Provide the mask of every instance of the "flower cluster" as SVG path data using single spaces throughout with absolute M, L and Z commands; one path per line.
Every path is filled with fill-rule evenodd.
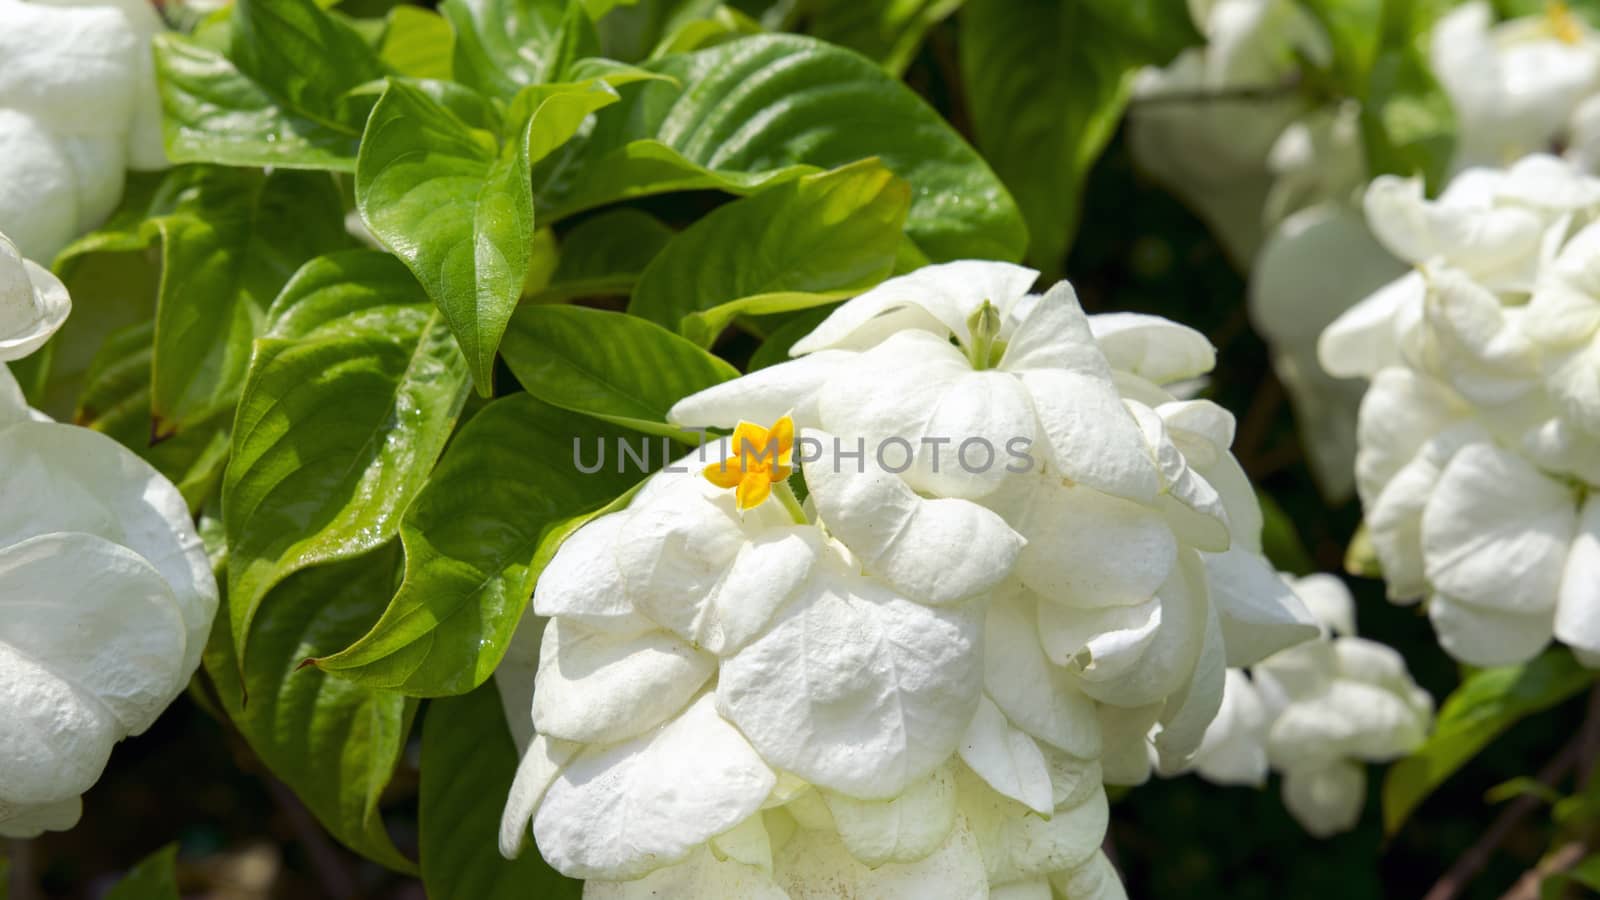
M 1431 697 L 1413 682 L 1401 657 L 1387 646 L 1355 636 L 1354 601 L 1348 589 L 1334 576 L 1319 574 L 1290 581 L 1293 588 L 1324 626 L 1323 638 L 1284 650 L 1255 665 L 1250 672 L 1229 669 L 1221 708 L 1193 761 L 1194 771 L 1217 784 L 1263 786 L 1270 768 L 1283 774 L 1283 796 L 1289 812 L 1313 835 L 1325 837 L 1351 829 L 1359 820 L 1367 792 L 1364 763 L 1387 762 L 1407 754 L 1423 743 L 1434 711 Z
M 599 896 L 965 898 L 991 896 L 1121 897 L 1121 883 L 1099 851 L 1108 819 L 1103 783 L 1135 783 L 1157 763 L 1175 771 L 1188 763 L 1221 703 L 1225 668 L 1252 664 L 1318 633 L 1313 619 L 1259 554 L 1260 511 L 1230 450 L 1233 418 L 1209 401 L 1178 401 L 1161 386 L 1208 372 L 1214 352 L 1202 336 L 1162 319 L 1130 314 L 1086 317 L 1067 283 L 1030 296 L 1037 272 L 1001 263 L 956 262 L 897 277 L 843 305 L 793 348 L 797 358 L 683 399 L 671 413 L 679 425 L 734 428 L 733 434 L 650 479 L 624 509 L 596 518 L 569 537 L 541 576 L 532 603 L 545 624 L 531 706 L 533 731 L 503 818 L 502 851 L 517 853 L 529 827 L 545 859 Z M 802 506 L 789 487 L 796 466 L 808 494 Z
M 1600 247 L 1600 181 L 1555 157 L 1531 156 L 1506 169 L 1468 169 L 1456 177 L 1437 201 L 1425 200 L 1420 183 L 1389 177 L 1376 180 L 1365 197 L 1369 219 L 1385 247 L 1415 268 L 1368 297 L 1333 324 L 1321 338 L 1321 359 L 1330 372 L 1373 379 L 1360 413 L 1357 475 L 1368 531 L 1394 601 L 1424 599 L 1443 647 L 1472 665 L 1495 665 L 1527 660 L 1557 637 L 1590 662 L 1600 660 L 1600 505 L 1591 497 L 1600 480 Z
M 7 723 L 0 741 L 0 837 L 28 837 L 73 826 L 81 813 L 80 795 L 97 781 L 117 740 L 143 732 L 182 690 L 197 667 L 218 603 L 218 591 L 183 497 L 162 476 L 124 447 L 90 430 L 54 422 L 28 407 L 5 362 L 21 358 L 42 345 L 65 319 L 71 306 L 66 290 L 50 272 L 22 258 L 14 244 L 0 234 L 0 719 Z
M 164 27 L 153 6 L 144 0 L 47 1 L 0 0 L 0 139 L 0 230 L 10 235 L 25 256 L 48 261 L 73 238 L 101 223 L 121 199 L 125 169 L 159 169 L 168 165 L 162 145 L 161 116 L 149 39 Z

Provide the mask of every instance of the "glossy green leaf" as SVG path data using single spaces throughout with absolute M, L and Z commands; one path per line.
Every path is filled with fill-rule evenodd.
M 168 844 L 139 862 L 103 895 L 103 900 L 179 900 L 176 871 L 177 844 Z
M 365 110 L 346 104 L 346 94 L 355 87 L 382 77 L 386 73 L 375 52 L 355 29 L 311 0 L 235 0 L 231 44 L 227 53 L 238 69 L 287 109 L 332 127 L 358 129 Z
M 166 440 L 151 443 L 150 385 L 154 321 L 146 321 L 110 334 L 86 371 L 83 389 L 78 398 L 73 421 L 110 436 L 145 459 L 178 487 L 193 512 L 218 488 L 229 449 L 227 428 L 231 417 L 217 415 Z
M 455 30 L 454 69 L 457 80 L 486 94 L 509 98 L 524 87 L 553 81 L 567 3 L 563 0 L 446 0 L 439 8 Z
M 506 363 L 528 392 L 550 404 L 640 431 L 696 443 L 699 437 L 666 423 L 666 412 L 682 397 L 739 375 L 735 368 L 692 343 L 644 319 L 619 313 L 571 306 L 527 306 L 518 311 L 507 332 L 503 350 Z
M 520 298 L 529 267 L 535 219 L 528 166 L 570 137 L 590 111 L 615 101 L 616 93 L 603 82 L 541 92 L 526 121 L 502 144 L 494 134 L 473 127 L 415 86 L 392 80 L 371 114 L 356 171 L 356 203 L 369 229 L 411 269 L 450 324 L 485 397 L 491 391 L 494 359 L 505 325 Z
M 536 852 L 523 853 L 518 859 L 507 861 L 497 852 L 500 815 L 518 764 L 518 756 L 494 685 L 487 685 L 465 696 L 436 701 L 430 705 L 423 722 L 420 810 L 419 814 L 421 870 L 428 897 L 434 900 L 580 900 L 583 882 L 568 879 L 551 869 Z
M 620 208 L 585 219 L 560 239 L 557 262 L 549 279 L 526 299 L 532 303 L 553 303 L 581 297 L 629 296 L 642 272 L 675 234 L 672 229 L 648 214 L 634 209 Z
M 1032 237 L 1027 258 L 1048 273 L 1059 272 L 1078 225 L 1084 179 L 1114 133 L 1127 101 L 1132 73 L 1144 65 L 1163 64 L 1184 47 L 1200 41 L 1183 0 L 1089 0 L 1064 4 L 1049 0 L 972 0 L 961 10 L 960 68 L 977 143 L 1017 199 Z
M 223 516 L 229 551 L 227 576 L 233 641 L 244 657 L 251 622 L 269 591 L 293 571 L 366 552 L 394 537 L 406 506 L 420 489 L 444 446 L 471 382 L 459 349 L 415 280 L 394 258 L 374 251 L 351 251 L 315 259 L 298 273 L 273 304 L 270 329 L 257 344 L 233 429 L 232 457 L 223 483 Z
M 910 62 L 928 31 L 956 12 L 967 0 L 902 0 L 890 3 L 864 3 L 859 0 L 813 0 L 805 4 L 809 17 L 809 33 L 832 43 L 843 45 L 880 62 L 886 71 L 899 76 Z
M 1386 832 L 1394 834 L 1416 808 L 1435 788 L 1479 752 L 1488 743 L 1522 718 L 1549 708 L 1589 687 L 1600 675 L 1578 664 L 1568 650 L 1551 649 L 1526 664 L 1481 670 L 1471 675 L 1442 704 L 1432 736 L 1414 753 L 1391 767 L 1383 785 L 1383 813 Z
M 463 693 L 483 683 L 500 661 L 529 601 L 537 577 L 576 517 L 580 521 L 627 490 L 642 475 L 610 465 L 588 474 L 576 467 L 579 451 L 587 463 L 601 445 L 614 454 L 617 440 L 642 440 L 595 420 L 555 408 L 526 394 L 516 394 L 490 403 L 465 426 L 401 522 L 401 534 L 406 552 L 406 578 L 379 622 L 355 644 L 316 663 L 325 670 L 363 684 L 427 697 Z
M 209 162 L 239 166 L 266 166 L 353 171 L 359 139 L 359 130 L 336 128 L 284 111 L 270 95 L 243 74 L 222 54 L 176 34 L 163 34 L 155 38 L 155 57 L 164 112 L 164 140 L 168 157 L 175 162 Z
M 378 50 L 381 62 L 399 74 L 418 78 L 451 79 L 453 72 L 454 32 L 448 21 L 434 11 L 415 6 L 401 5 L 390 11 L 385 31 Z
M 166 437 L 230 407 L 238 395 L 249 361 L 251 340 L 261 332 L 268 304 L 298 267 L 313 256 L 352 244 L 344 229 L 342 207 L 332 180 L 323 173 L 278 171 L 268 174 L 252 170 L 206 167 L 196 172 L 193 181 L 182 191 L 173 212 L 154 221 L 163 241 L 161 282 L 157 310 L 152 382 L 152 409 L 157 437 Z
M 1329 38 L 1333 51 L 1333 67 L 1339 80 L 1353 90 L 1361 90 L 1372 69 L 1383 33 L 1384 0 L 1306 0 L 1304 7 L 1315 18 Z
M 645 69 L 674 79 L 630 86 L 618 107 L 601 112 L 593 132 L 536 172 L 540 204 L 550 220 L 631 197 L 682 190 L 713 189 L 743 194 L 820 169 L 833 168 L 876 156 L 915 191 L 906 229 L 931 258 L 1020 258 L 1027 236 L 1013 199 L 981 157 L 924 101 L 863 56 L 810 38 L 793 35 L 759 35 L 648 63 Z
M 1430 71 L 1423 39 L 1432 21 L 1418 10 L 1428 5 L 1409 0 L 1387 0 L 1385 12 L 1384 37 L 1375 58 L 1361 108 L 1362 137 L 1370 174 L 1424 175 L 1431 189 L 1440 189 L 1448 173 L 1455 142 L 1456 125 L 1453 105 Z
M 249 660 L 240 660 L 225 616 L 219 616 L 205 651 L 205 668 L 216 686 L 217 700 L 266 768 L 291 788 L 335 838 L 363 855 L 393 869 L 412 872 L 416 867 L 396 849 L 382 822 L 379 801 L 402 754 L 417 703 L 396 693 L 372 690 L 301 666 L 302 661 L 348 643 L 370 626 L 393 589 L 399 557 L 395 544 L 360 557 L 295 573 L 278 586 L 253 625 Z
M 892 270 L 911 200 L 911 188 L 873 159 L 783 183 L 718 208 L 675 237 L 642 274 L 629 304 L 629 312 L 681 332 L 700 345 L 708 346 L 737 315 L 783 312 L 815 306 L 859 294 L 885 278 Z

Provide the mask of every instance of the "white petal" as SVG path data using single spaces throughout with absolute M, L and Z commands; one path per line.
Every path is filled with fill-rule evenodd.
M 738 731 L 718 716 L 709 693 L 660 730 L 620 745 L 591 749 L 573 759 L 549 787 L 534 817 L 534 835 L 544 859 L 568 877 L 627 880 L 687 858 L 696 847 L 754 815 L 776 783 L 776 777 Z
M 1548 645 L 1553 636 L 1553 621 L 1549 611 L 1518 613 L 1466 604 L 1444 594 L 1436 594 L 1428 602 L 1428 614 L 1442 648 L 1453 658 L 1471 665 L 1486 667 L 1520 664 L 1533 658 Z
M 1044 755 L 1032 738 L 1011 726 L 997 706 L 989 698 L 983 697 L 959 749 L 961 759 L 996 792 L 1028 807 L 1040 815 L 1049 816 L 1054 808 L 1054 790 Z
M 1471 402 L 1483 405 L 1510 404 L 1534 388 L 1539 376 L 1538 349 L 1519 328 L 1513 327 L 1497 296 L 1455 269 L 1427 270 L 1428 290 L 1425 306 L 1424 357 L 1430 368 Z
M 76 174 L 60 140 L 47 129 L 43 122 L 0 104 L 0 230 L 12 240 L 24 256 L 38 260 L 50 260 L 79 232 Z
M 1146 737 L 1164 709 L 1164 703 L 1156 703 L 1132 709 L 1103 705 L 1098 708 L 1105 748 L 1101 760 L 1101 772 L 1105 783 L 1111 785 L 1137 786 L 1149 780 L 1152 767 L 1152 752 Z
M 0 362 L 0 428 L 19 422 L 32 420 L 27 402 L 20 385 L 3 362 Z
M 1358 764 L 1342 762 L 1322 768 L 1292 769 L 1284 775 L 1284 802 L 1290 813 L 1312 836 L 1324 838 L 1353 829 L 1359 821 L 1366 797 L 1366 771 Z
M 1576 501 L 1570 489 L 1540 473 L 1520 457 L 1485 443 L 1464 447 L 1448 462 L 1423 513 L 1422 532 L 1427 578 L 1438 592 L 1477 606 L 1514 613 L 1551 609 L 1555 604 L 1561 571 L 1576 526 Z
M 731 860 L 757 869 L 770 876 L 774 869 L 772 840 L 765 824 L 765 816 L 757 815 L 749 818 L 728 831 L 714 837 L 709 845 L 712 854 L 719 860 Z
M 1193 329 L 1159 316 L 1135 313 L 1119 312 L 1088 316 L 1091 332 L 1112 368 L 1130 372 L 1157 384 L 1166 384 L 1198 376 L 1211 371 L 1215 364 L 1215 349 L 1204 335 Z
M 907 310 L 922 314 L 911 319 L 922 326 L 929 314 L 952 335 L 963 341 L 968 337 L 966 318 L 987 299 L 1005 313 L 1015 301 L 1023 296 L 1038 277 L 1037 271 L 1005 263 L 969 260 L 923 267 L 909 274 L 888 280 L 839 307 L 810 333 L 792 346 L 791 353 L 796 356 L 838 346 L 860 346 L 851 339 L 866 328 L 881 336 L 874 326 L 905 327 L 907 317 L 896 313 Z
M 1004 885 L 991 886 L 988 894 L 989 900 L 1053 900 L 1049 880 L 1044 878 L 1009 883 Z
M 1094 758 L 1101 750 L 1099 727 L 1092 701 L 1080 692 L 1064 669 L 1050 663 L 1041 644 L 1037 624 L 1037 600 L 1018 588 L 1000 593 L 991 600 L 985 624 L 984 683 L 987 694 L 1016 727 L 1039 740 L 1079 757 Z
M 0 497 L 0 547 L 38 534 L 60 531 L 79 531 L 104 537 L 139 554 L 157 570 L 170 588 L 187 630 L 180 667 L 185 678 L 197 668 L 217 608 L 218 592 L 211 568 L 185 502 L 177 489 L 151 466 L 109 438 L 87 429 L 50 423 L 27 422 L 0 430 Z
M 1406 262 L 1420 264 L 1442 257 L 1467 269 L 1472 275 L 1499 280 L 1516 280 L 1528 260 L 1536 259 L 1545 224 L 1537 214 L 1525 209 L 1509 207 L 1471 207 L 1466 204 L 1426 200 L 1422 180 L 1385 175 L 1375 178 L 1365 194 L 1366 221 L 1380 242 Z
M 582 900 L 663 900 L 667 898 L 704 898 L 708 900 L 793 900 L 790 896 L 760 869 L 731 860 L 718 860 L 709 850 L 699 849 L 686 861 L 655 870 L 644 877 L 633 881 L 613 881 L 591 880 L 584 884 Z
M 1038 603 L 1038 628 L 1041 643 L 1052 663 L 1096 680 L 1111 680 L 1127 675 L 1141 662 L 1160 629 L 1162 622 L 1162 601 L 1156 597 L 1140 605 L 1083 609 L 1042 601 Z
M 1421 308 L 1427 287 L 1420 271 L 1411 271 L 1381 287 L 1346 311 L 1324 330 L 1318 340 L 1318 358 L 1326 372 L 1337 377 L 1370 377 L 1384 368 L 1400 363 L 1402 358 L 1398 340 L 1398 323 L 1408 311 Z
M 581 747 L 577 744 L 550 739 L 543 735 L 534 736 L 521 758 L 503 811 L 499 832 L 499 850 L 506 859 L 514 859 L 519 856 L 527 842 L 529 828 L 533 815 L 551 784 L 555 781 L 561 769 Z
M 749 738 L 769 762 L 821 787 L 866 799 L 894 797 L 913 782 L 930 774 L 953 753 L 976 707 L 981 683 L 980 613 L 966 608 L 933 608 L 907 600 L 869 580 L 820 572 L 804 595 L 783 609 L 770 630 L 723 663 L 717 693 L 719 707 Z
M 70 296 L 61 281 L 48 270 L 25 258 L 9 239 L 0 233 L 0 362 L 17 360 L 29 355 L 41 347 L 64 323 L 71 310 Z
M 648 731 L 682 709 L 716 671 L 716 660 L 675 636 L 661 630 L 627 638 L 590 630 L 558 617 L 545 628 L 532 708 L 534 728 L 543 736 L 582 743 L 615 743 Z
M 28 3 L 6 3 L 6 29 L 0 33 L 0 57 L 7 60 L 4 72 L 0 72 L 0 105 L 35 115 L 60 134 L 125 133 L 131 120 L 135 74 L 134 62 L 141 48 L 123 13 L 106 6 L 59 7 Z
M 782 848 L 776 861 L 777 879 L 791 900 L 971 900 L 984 897 L 988 891 L 982 860 L 974 836 L 959 820 L 937 852 L 919 861 L 871 868 L 854 859 L 838 836 L 822 831 L 801 831 Z
M 533 611 L 543 617 L 562 617 L 592 629 L 625 635 L 639 633 L 654 627 L 653 623 L 634 609 L 628 598 L 624 581 L 618 568 L 615 550 L 628 514 L 620 511 L 593 519 L 567 537 L 540 575 L 533 596 Z
M 1554 625 L 1555 637 L 1573 648 L 1591 653 L 1600 653 L 1600 497 L 1591 496 L 1584 504 L 1578 529 L 1564 569 Z
M 1168 698 L 1153 743 L 1157 751 L 1161 768 L 1165 772 L 1180 772 L 1186 767 L 1203 741 L 1207 727 L 1217 715 L 1222 701 L 1226 668 L 1222 631 L 1213 607 L 1207 610 L 1205 629 L 1200 655 L 1186 684 Z
M 1081 684 L 1085 693 L 1101 702 L 1127 707 L 1141 706 L 1163 700 L 1181 687 L 1189 677 L 1201 653 L 1206 625 L 1208 604 L 1202 564 L 1186 555 L 1158 594 L 1161 607 L 1159 627 L 1143 653 L 1140 665 L 1115 678 L 1103 680 L 1097 678 L 1092 664 L 1081 673 Z
M 1025 541 L 994 513 L 967 500 L 951 498 L 923 499 L 898 477 L 868 462 L 864 473 L 838 459 L 832 451 L 835 436 L 812 429 L 805 434 L 825 447 L 822 458 L 805 467 L 806 481 L 822 522 L 875 574 L 880 575 L 911 598 L 936 605 L 946 605 L 984 593 L 1008 575 Z
M 1222 702 L 1216 717 L 1207 729 L 1200 747 L 1194 757 L 1196 771 L 1207 780 L 1217 784 L 1260 787 L 1265 784 L 1268 772 L 1265 710 L 1260 697 L 1247 675 L 1239 669 L 1229 669 L 1226 673 Z
M 1129 900 L 1118 872 L 1104 852 L 1096 852 L 1088 861 L 1064 873 L 1051 873 L 1050 883 L 1065 900 Z
M 1468 414 L 1470 408 L 1449 388 L 1411 369 L 1396 366 L 1378 372 L 1362 402 L 1358 425 L 1359 452 L 1356 463 L 1357 484 L 1364 502 L 1370 507 L 1387 484 L 1405 466 L 1413 460 L 1428 440 Z
M 1301 600 L 1317 622 L 1334 635 L 1352 636 L 1356 633 L 1355 602 L 1350 590 L 1339 577 L 1324 573 L 1315 573 L 1288 581 L 1293 592 Z
M 1227 665 L 1237 667 L 1250 666 L 1283 649 L 1318 636 L 1320 628 L 1310 612 L 1289 586 L 1283 583 L 1264 556 L 1240 550 L 1230 550 L 1223 554 L 1205 554 L 1205 567 L 1209 596 L 1217 611 L 1226 647 Z
M 708 388 L 679 400 L 668 413 L 668 421 L 682 426 L 733 428 L 742 420 L 766 425 L 805 406 L 823 385 L 856 357 L 855 353 L 844 351 L 825 351 L 755 371 L 741 377 Z
M 74 827 L 81 817 L 82 809 L 81 797 L 75 796 L 68 799 L 46 804 L 9 806 L 0 800 L 0 837 L 30 840 L 47 831 L 67 831 Z
M 872 868 L 892 863 L 910 863 L 926 858 L 944 844 L 956 822 L 956 783 L 951 767 L 945 766 L 911 785 L 900 795 L 890 800 L 861 800 L 830 792 L 822 792 L 842 842 L 857 861 Z
M 504 656 L 494 672 L 494 679 L 508 727 L 519 752 L 525 752 L 534 737 L 531 711 L 540 650 L 547 620 L 526 611 L 509 641 Z
M 1278 766 L 1291 769 L 1297 766 L 1327 764 L 1346 758 L 1385 762 L 1402 756 L 1419 746 L 1425 736 L 1426 723 L 1418 717 L 1405 698 L 1373 685 L 1339 679 L 1318 697 L 1291 703 L 1269 729 L 1269 755 Z
M 1164 517 L 1154 508 L 1116 497 L 1082 485 L 1066 485 L 1047 476 L 1034 479 L 1018 479 L 1014 490 L 1024 493 L 1019 512 L 1006 516 L 1028 542 L 1017 558 L 1017 574 L 1027 586 L 1051 602 L 1078 607 L 1123 606 L 1147 602 L 1173 570 L 1179 545 Z
M 975 774 L 965 770 L 958 779 L 961 812 L 980 846 L 991 883 L 1004 883 L 1038 877 L 1081 864 L 1101 847 L 1108 822 L 1108 808 L 1103 790 L 1095 790 L 1082 804 L 1058 810 L 1048 819 L 1029 811 L 1027 807 L 994 792 Z

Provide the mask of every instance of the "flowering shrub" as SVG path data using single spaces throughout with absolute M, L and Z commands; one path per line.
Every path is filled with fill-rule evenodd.
M 0 897 L 88 896 L 164 839 L 112 892 L 121 899 L 196 894 L 726 900 L 1116 900 L 1132 896 L 1452 897 L 1528 870 L 1510 897 L 1594 885 L 1600 707 L 1575 700 L 1600 677 L 1600 289 L 1591 273 L 1600 239 L 1600 7 L 1591 3 L 1284 0 L 414 0 L 0 0 L 0 416 Z

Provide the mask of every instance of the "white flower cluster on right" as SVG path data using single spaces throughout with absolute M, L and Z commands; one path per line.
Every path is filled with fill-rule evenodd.
M 1366 196 L 1367 219 L 1384 246 L 1414 268 L 1352 308 L 1325 331 L 1320 342 L 1321 361 L 1331 373 L 1372 379 L 1360 411 L 1356 474 L 1368 532 L 1393 601 L 1424 600 L 1443 648 L 1461 661 L 1483 666 L 1524 662 L 1558 638 L 1590 665 L 1600 664 L 1600 375 L 1600 181 L 1559 158 L 1535 155 L 1504 169 L 1468 169 L 1457 176 L 1437 200 L 1427 200 L 1420 183 L 1388 176 L 1374 181 Z
M 1282 774 L 1284 801 L 1291 815 L 1316 837 L 1327 837 L 1354 828 L 1360 817 L 1367 793 L 1364 763 L 1390 762 L 1418 748 L 1432 724 L 1433 699 L 1412 680 L 1400 655 L 1385 645 L 1355 636 L 1354 600 L 1347 587 L 1332 575 L 1317 574 L 1290 580 L 1291 586 L 1322 623 L 1323 638 L 1280 651 L 1246 671 L 1229 669 L 1222 706 L 1193 761 L 1193 769 L 1206 780 L 1225 785 L 1263 786 L 1270 768 Z
M 518 853 L 530 829 L 543 857 L 597 898 L 684 897 L 757 900 L 1120 900 L 1121 880 L 1100 850 L 1108 821 L 1104 783 L 1130 783 L 1187 765 L 1222 701 L 1224 673 L 1316 636 L 1316 622 L 1260 554 L 1261 511 L 1232 452 L 1233 417 L 1209 401 L 1179 400 L 1162 386 L 1208 372 L 1214 351 L 1201 334 L 1159 318 L 1129 314 L 1087 317 L 1065 281 L 1041 296 L 1028 293 L 1038 273 L 1011 264 L 969 261 L 922 268 L 848 301 L 792 349 L 798 358 L 686 397 L 671 412 L 678 425 L 734 428 L 734 435 L 650 478 L 625 508 L 594 519 L 565 540 L 537 584 L 528 630 L 544 628 L 530 704 L 509 713 L 526 750 L 503 817 L 502 852 Z M 524 659 L 499 672 L 503 696 L 526 696 Z M 788 487 L 795 467 L 809 495 L 802 506 Z

